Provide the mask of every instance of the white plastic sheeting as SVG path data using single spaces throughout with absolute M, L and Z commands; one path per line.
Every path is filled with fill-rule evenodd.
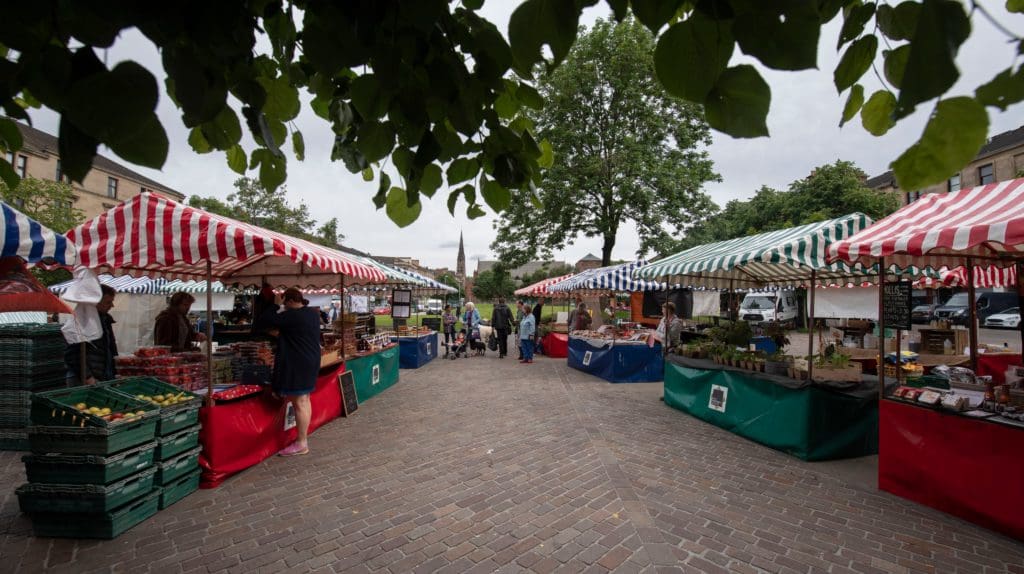
M 694 290 L 692 293 L 692 317 L 705 316 L 716 316 L 720 315 L 720 293 L 717 291 L 702 291 Z
M 878 320 L 878 312 L 879 291 L 877 286 L 857 287 L 821 288 L 815 289 L 815 317 L 824 319 L 833 318 L 849 318 Z

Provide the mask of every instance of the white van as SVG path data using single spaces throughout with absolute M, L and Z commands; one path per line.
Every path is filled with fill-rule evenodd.
M 774 292 L 751 292 L 746 294 L 740 306 L 739 319 L 752 323 L 773 322 L 785 323 L 794 322 L 798 316 L 798 310 L 793 290 Z
M 438 299 L 431 299 L 426 302 L 425 310 L 427 314 L 432 314 L 441 315 L 443 308 L 443 302 Z

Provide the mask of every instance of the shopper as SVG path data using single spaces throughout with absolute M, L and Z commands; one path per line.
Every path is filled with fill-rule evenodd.
M 524 311 L 524 316 L 519 327 L 519 335 L 523 358 L 520 361 L 520 363 L 529 364 L 533 363 L 534 339 L 536 328 L 535 316 L 529 306 L 525 306 Z
M 498 341 L 499 351 L 499 358 L 503 358 L 507 355 L 508 347 L 508 338 L 511 332 L 513 325 L 513 318 L 512 313 L 506 304 L 504 297 L 499 297 L 498 302 L 493 309 L 491 319 L 491 324 L 494 329 Z
M 515 338 L 518 354 L 518 359 L 522 359 L 522 349 L 519 343 L 519 326 L 524 316 L 524 310 L 525 304 L 522 300 L 518 300 L 514 326 Z
M 456 315 L 453 313 L 451 305 L 449 304 L 444 307 L 442 315 L 442 320 L 445 344 L 450 349 L 451 349 L 450 345 L 455 341 L 455 326 L 457 319 Z
M 679 343 L 681 333 L 683 326 L 683 322 L 676 314 L 676 308 L 674 303 L 670 301 L 662 305 L 662 317 L 655 332 L 648 337 L 648 346 L 653 347 L 655 341 L 662 342 L 662 353 L 667 353 Z
M 579 302 L 573 317 L 574 322 L 571 326 L 571 330 L 575 331 L 578 330 L 589 330 L 592 323 L 592 318 L 587 310 L 586 304 L 582 302 Z
M 463 322 L 463 326 L 466 330 L 467 334 L 471 336 L 474 329 L 479 329 L 481 318 L 479 312 L 477 311 L 473 302 L 467 302 L 465 305 L 465 312 L 462 318 Z
M 319 316 L 315 309 L 304 306 L 301 292 L 293 287 L 284 292 L 283 299 L 279 296 L 267 308 L 254 326 L 254 330 L 276 331 L 278 339 L 272 381 L 272 389 L 275 394 L 288 400 L 293 406 L 296 416 L 297 436 L 295 442 L 278 453 L 282 457 L 308 454 L 308 430 L 311 417 L 310 395 L 315 388 L 321 358 Z
M 66 378 L 68 386 L 77 386 L 82 384 L 91 385 L 99 381 L 113 380 L 116 375 L 114 358 L 118 353 L 112 326 L 115 322 L 109 312 L 113 307 L 116 291 L 107 285 L 101 285 L 101 299 L 96 305 L 102 329 L 100 338 L 84 343 L 69 344 L 66 348 L 64 360 L 67 369 Z M 82 345 L 85 345 L 85 363 L 83 371 L 82 356 Z
M 536 304 L 532 309 L 532 313 L 534 317 L 534 334 L 533 338 L 534 342 L 533 348 L 531 352 L 531 358 L 533 350 L 539 353 L 543 352 L 540 344 L 539 329 L 541 322 L 541 318 L 544 299 L 540 298 Z
M 156 345 L 171 346 L 171 352 L 181 352 L 191 350 L 193 341 L 204 341 L 206 338 L 204 334 L 196 332 L 188 318 L 191 306 L 195 302 L 195 298 L 190 294 L 185 292 L 176 292 L 171 297 L 168 307 L 157 316 L 154 331 L 154 341 Z

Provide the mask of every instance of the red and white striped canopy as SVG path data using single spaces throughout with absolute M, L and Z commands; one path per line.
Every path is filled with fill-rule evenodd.
M 225 283 L 256 284 L 266 281 L 273 285 L 315 287 L 339 284 L 339 275 L 345 275 L 357 282 L 383 282 L 387 280 L 382 271 L 352 259 L 342 252 L 184 205 L 151 193 L 142 193 L 69 231 L 66 236 L 75 243 L 80 252 L 79 263 L 84 266 L 103 269 L 117 275 L 143 273 L 147 275 L 188 279 L 205 277 L 209 260 L 213 277 Z
M 523 288 L 513 291 L 516 296 L 537 296 L 552 297 L 569 296 L 568 292 L 553 292 L 549 291 L 549 287 L 573 277 L 574 273 L 570 273 L 559 277 L 548 278 Z
M 1017 280 L 1017 275 L 1015 266 L 1006 267 L 988 266 L 981 267 L 977 266 L 974 269 L 974 287 L 988 288 L 1015 287 Z M 961 286 L 967 286 L 967 271 L 965 266 L 952 269 L 944 269 L 940 271 L 940 279 L 942 286 L 956 287 Z
M 1015 179 L 962 190 L 946 194 L 928 194 L 847 239 L 833 243 L 829 250 L 829 261 L 859 262 L 870 266 L 878 257 L 885 257 L 887 264 L 894 263 L 904 267 L 912 265 L 951 268 L 962 265 L 967 257 L 1024 259 L 1024 179 Z

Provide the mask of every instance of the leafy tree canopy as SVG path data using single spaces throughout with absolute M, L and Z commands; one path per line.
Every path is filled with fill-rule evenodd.
M 630 18 L 619 24 L 600 20 L 577 40 L 562 66 L 541 79 L 539 88 L 548 105 L 532 115 L 539 134 L 548 141 L 559 160 L 549 169 L 540 189 L 543 210 L 528 202 L 513 202 L 495 224 L 497 235 L 491 246 L 503 261 L 520 264 L 541 254 L 545 258 L 580 235 L 602 238 L 602 263 L 608 266 L 621 224 L 632 220 L 640 230 L 641 252 L 645 252 L 667 235 L 666 224 L 679 236 L 687 226 L 714 206 L 701 187 L 707 182 L 720 180 L 704 147 L 711 143 L 709 130 L 699 106 L 669 95 L 653 78 L 654 36 L 637 20 Z
M 282 148 L 289 145 L 299 161 L 305 156 L 304 138 L 290 123 L 306 104 L 335 132 L 332 159 L 378 183 L 373 202 L 401 227 L 419 217 L 422 196 L 432 198 L 446 181 L 451 212 L 462 198 L 470 218 L 484 215 L 480 197 L 495 211 L 530 198 L 552 156 L 521 111 L 545 105 L 531 81 L 539 63 L 549 72 L 565 59 L 575 42 L 581 11 L 599 0 L 523 0 L 510 17 L 507 42 L 492 24 L 477 14 L 484 0 L 386 2 L 367 0 L 247 0 L 186 2 L 18 2 L 5 7 L 0 32 L 0 106 L 10 118 L 29 120 L 25 108 L 43 106 L 60 113 L 59 148 L 65 173 L 81 182 L 101 143 L 128 162 L 160 169 L 166 160 L 169 140 L 154 111 L 159 93 L 154 74 L 131 60 L 109 68 L 96 54 L 116 42 L 122 29 L 137 28 L 161 51 L 167 89 L 198 153 L 220 152 L 236 173 L 256 172 L 265 189 L 275 190 L 286 180 L 287 162 Z M 970 94 L 941 100 L 958 78 L 956 52 L 971 33 L 971 18 L 989 17 L 981 3 L 950 0 L 900 1 L 829 0 L 772 2 L 760 0 L 664 0 L 657 2 L 605 0 L 618 22 L 632 14 L 657 37 L 653 74 L 670 93 L 703 106 L 710 127 L 735 137 L 766 137 L 771 91 L 755 64 L 728 65 L 737 50 L 755 59 L 763 69 L 798 70 L 815 68 L 821 27 L 838 16 L 844 20 L 836 45 L 843 55 L 832 73 L 838 94 L 845 95 L 840 121 L 860 120 L 871 133 L 882 134 L 922 104 L 934 106 L 921 139 L 891 164 L 899 186 L 915 190 L 947 179 L 976 155 L 988 133 L 987 107 L 1005 109 L 1024 100 L 1024 65 L 1014 54 L 1024 52 L 1024 40 L 1008 31 L 1008 67 Z M 21 136 L 10 120 L 0 120 L 0 148 L 20 150 Z M 860 79 L 869 72 L 885 80 L 883 88 L 868 96 Z M 18 179 L 8 162 L 0 161 L 0 177 L 13 187 Z M 394 183 L 380 168 L 388 157 L 402 180 Z M 256 141 L 254 150 L 241 147 L 243 125 Z M 1024 12 L 1021 0 L 1006 0 L 1007 11 Z
M 560 264 L 548 263 L 533 272 L 524 275 L 518 278 L 519 282 L 519 287 L 525 287 L 533 284 L 545 279 L 563 276 L 574 271 L 573 266 L 566 264 Z
M 833 164 L 818 167 L 806 178 L 792 182 L 787 191 L 782 192 L 763 186 L 749 201 L 732 200 L 717 214 L 701 222 L 688 231 L 685 238 L 677 242 L 666 242 L 661 248 L 661 253 L 670 253 L 703 244 L 721 241 L 830 219 L 856 212 L 864 213 L 877 220 L 898 209 L 899 201 L 895 194 L 878 191 L 865 186 L 866 174 L 851 162 L 838 161 Z
M 75 198 L 72 186 L 68 184 L 28 177 L 12 189 L 4 181 L 0 181 L 0 196 L 5 202 L 51 229 L 59 233 L 66 232 L 84 221 L 84 213 L 74 207 Z M 49 285 L 70 279 L 72 274 L 62 269 L 47 271 L 40 268 L 33 268 L 32 273 L 45 285 Z
M 502 296 L 510 298 L 517 287 L 508 272 L 499 266 L 495 267 L 478 273 L 474 279 L 472 290 L 474 298 L 479 301 L 492 301 Z

